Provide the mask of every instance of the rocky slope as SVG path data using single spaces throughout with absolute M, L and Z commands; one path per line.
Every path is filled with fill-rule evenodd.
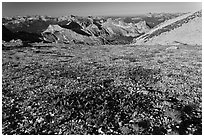
M 178 17 L 174 19 L 169 20 L 159 25 L 151 30 L 147 33 L 135 39 L 134 40 L 134 44 L 145 44 L 150 45 L 159 44 L 163 45 L 170 44 L 195 44 L 201 45 L 202 43 L 202 15 L 201 11 L 198 11 L 194 13 L 189 13 L 182 16 Z

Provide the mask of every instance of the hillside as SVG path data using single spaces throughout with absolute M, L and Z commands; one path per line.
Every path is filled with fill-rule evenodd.
M 176 44 L 176 43 L 196 45 L 195 44 L 201 45 L 202 43 L 202 15 L 201 11 L 197 11 L 199 12 L 185 14 L 185 15 L 172 19 L 160 24 L 151 30 L 147 33 L 135 39 L 134 40 L 134 44 L 145 44 L 150 45 L 159 44 L 163 45 L 170 44 Z

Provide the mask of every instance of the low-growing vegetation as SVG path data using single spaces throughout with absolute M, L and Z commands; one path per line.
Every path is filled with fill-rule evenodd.
M 150 135 L 179 134 L 183 135 L 192 134 L 202 134 L 202 112 L 201 105 L 202 101 L 201 94 L 202 83 L 201 78 L 201 46 L 181 45 L 179 49 L 169 52 L 165 50 L 168 46 L 127 46 L 113 45 L 97 46 L 81 45 L 55 44 L 47 45 L 34 44 L 30 47 L 22 47 L 3 50 L 2 61 L 2 134 L 15 134 L 22 135 L 27 134 L 31 135 L 74 134 L 91 134 L 141 135 Z

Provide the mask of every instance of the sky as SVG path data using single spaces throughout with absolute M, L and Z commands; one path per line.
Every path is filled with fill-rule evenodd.
M 164 12 L 168 13 L 177 12 L 188 12 L 192 11 L 201 10 L 202 8 L 202 3 L 200 2 L 3 2 L 2 5 L 2 15 L 3 17 L 8 16 L 17 16 L 34 15 L 44 15 L 56 17 L 59 16 L 67 16 L 71 15 L 86 16 L 92 15 L 93 16 L 108 16 L 115 15 L 117 16 L 122 15 L 120 16 L 127 15 L 134 15 L 150 13 L 159 13 Z

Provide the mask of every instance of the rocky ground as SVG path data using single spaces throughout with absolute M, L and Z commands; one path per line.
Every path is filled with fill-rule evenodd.
M 165 46 L 157 45 L 139 45 L 135 46 L 131 45 L 105 45 L 95 46 L 76 44 L 52 44 L 35 43 L 22 46 L 14 46 L 4 45 L 2 52 L 2 133 L 5 134 L 96 134 L 135 134 L 139 135 L 160 134 L 166 134 L 171 135 L 180 134 L 184 135 L 189 134 L 202 134 L 202 111 L 201 107 L 202 99 L 202 57 L 202 47 L 198 45 L 194 46 L 188 45 L 179 45 L 172 47 L 172 45 Z

